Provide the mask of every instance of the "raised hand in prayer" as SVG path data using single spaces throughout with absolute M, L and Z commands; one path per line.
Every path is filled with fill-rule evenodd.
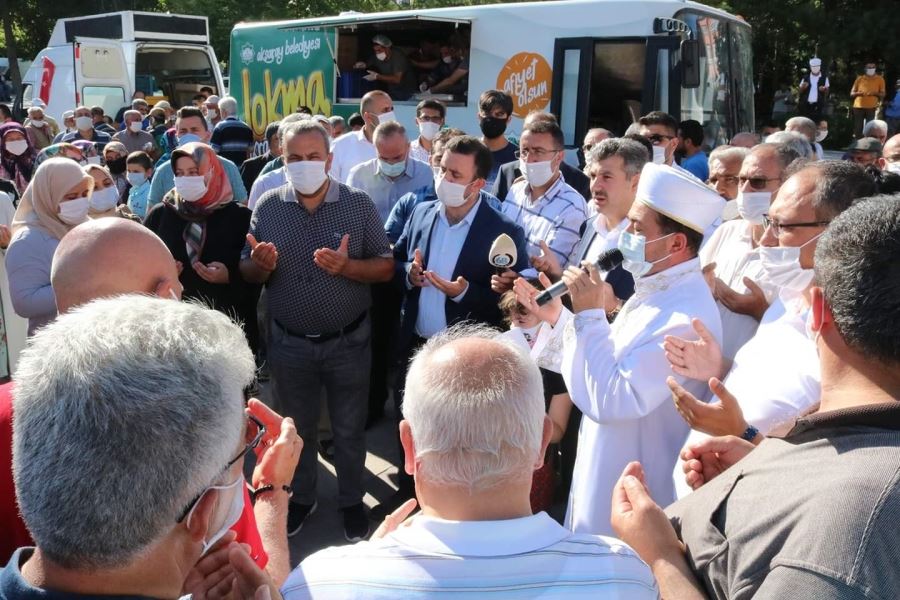
M 424 275 L 424 264 L 422 255 L 420 249 L 416 248 L 414 254 L 414 259 L 410 264 L 408 272 L 408 279 L 411 285 L 418 287 L 423 287 L 429 284 L 428 283 Z
M 743 282 L 748 289 L 747 293 L 738 293 L 732 289 L 720 279 L 716 278 L 713 293 L 714 297 L 730 310 L 735 313 L 748 315 L 761 322 L 763 315 L 769 307 L 769 303 L 762 289 L 750 278 L 744 277 Z
M 465 292 L 468 288 L 468 282 L 462 276 L 458 276 L 455 281 L 450 281 L 443 278 L 433 271 L 425 271 L 424 276 L 426 281 L 450 298 L 454 298 Z
M 195 565 L 184 580 L 182 591 L 183 596 L 191 595 L 194 600 L 210 600 L 227 597 L 230 592 L 234 577 L 233 572 L 229 567 L 229 546 L 236 540 L 236 533 L 230 529 Z
M 199 277 L 210 283 L 219 284 L 227 284 L 229 281 L 229 273 L 227 268 L 222 262 L 212 262 L 205 264 L 198 261 L 192 264 L 192 267 Z
M 709 386 L 712 392 L 718 397 L 719 401 L 706 403 L 698 399 L 678 383 L 675 378 L 670 376 L 666 382 L 672 393 L 676 408 L 684 420 L 695 430 L 714 436 L 733 435 L 740 436 L 746 431 L 749 425 L 744 418 L 741 407 L 734 396 L 728 391 L 720 380 L 714 377 L 709 380 Z
M 535 299 L 540 292 L 523 277 L 516 279 L 513 287 L 517 301 L 525 307 L 529 312 L 550 325 L 555 326 L 559 318 L 562 311 L 562 303 L 560 298 L 556 298 L 547 303 L 539 307 Z M 540 272 L 538 278 L 542 285 L 546 288 L 552 285 L 547 275 Z
M 275 245 L 270 242 L 258 242 L 252 234 L 247 234 L 247 240 L 251 249 L 250 257 L 254 264 L 263 271 L 270 272 L 275 270 L 277 263 L 278 253 Z
M 544 240 L 539 241 L 541 252 L 538 256 L 532 256 L 530 259 L 531 264 L 536 270 L 547 274 L 553 280 L 558 280 L 562 274 L 562 269 L 554 252 L 549 247 Z
M 687 485 L 695 490 L 707 483 L 747 455 L 755 448 L 754 444 L 736 436 L 724 436 L 708 438 L 691 444 L 682 449 L 680 456 L 683 461 L 683 469 Z
M 320 268 L 332 275 L 336 276 L 342 274 L 349 260 L 349 234 L 345 234 L 341 239 L 338 249 L 333 251 L 331 248 L 321 248 L 315 251 L 313 255 L 314 263 Z
M 711 377 L 723 378 L 727 370 L 720 346 L 706 327 L 699 319 L 692 319 L 692 326 L 699 336 L 699 340 L 688 340 L 675 336 L 665 336 L 663 345 L 665 355 L 676 374 L 701 381 L 708 381 Z

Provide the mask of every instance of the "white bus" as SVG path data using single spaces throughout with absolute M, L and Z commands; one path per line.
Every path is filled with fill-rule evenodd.
M 303 105 L 318 113 L 347 115 L 358 110 L 360 96 L 369 88 L 352 65 L 371 57 L 373 36 L 387 34 L 395 49 L 411 55 L 448 39 L 463 40 L 470 65 L 466 92 L 437 96 L 448 104 L 447 124 L 478 134 L 477 104 L 480 93 L 489 89 L 502 89 L 513 95 L 515 118 L 508 132 L 515 135 L 521 130 L 521 119 L 531 110 L 549 110 L 559 117 L 569 148 L 577 146 L 589 127 L 605 127 L 621 135 L 632 121 L 651 110 L 664 110 L 680 120 L 695 119 L 704 125 L 709 146 L 725 143 L 736 132 L 754 130 L 751 28 L 744 20 L 708 6 L 684 0 L 564 0 L 371 13 L 344 13 L 338 16 L 265 23 L 239 23 L 232 31 L 229 83 L 245 117 L 261 138 L 266 124 Z M 413 126 L 414 106 L 427 94 L 416 94 L 394 103 L 397 116 L 407 127 Z

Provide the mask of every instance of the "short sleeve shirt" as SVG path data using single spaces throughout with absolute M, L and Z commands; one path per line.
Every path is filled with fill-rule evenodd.
M 384 61 L 379 60 L 374 56 L 368 61 L 368 66 L 380 74 L 387 75 L 391 75 L 402 72 L 403 74 L 399 85 L 394 86 L 390 84 L 389 89 L 395 89 L 398 91 L 411 91 L 415 89 L 415 74 L 406 56 L 400 51 L 395 49 L 391 52 L 391 56 Z
M 349 255 L 352 260 L 392 256 L 390 245 L 381 219 L 371 199 L 367 194 L 330 179 L 330 185 L 324 200 L 311 215 L 297 199 L 292 186 L 288 183 L 263 195 L 253 210 L 249 231 L 259 242 L 272 242 L 278 250 L 277 267 L 266 283 L 269 315 L 290 331 L 305 334 L 319 334 L 337 331 L 349 324 L 371 306 L 370 285 L 339 276 L 330 275 L 314 263 L 313 255 L 316 250 L 326 247 L 337 250 L 344 234 L 349 234 Z M 244 247 L 243 258 L 250 258 L 250 245 Z

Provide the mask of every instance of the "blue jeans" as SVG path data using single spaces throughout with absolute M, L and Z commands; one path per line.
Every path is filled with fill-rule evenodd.
M 293 418 L 304 445 L 292 483 L 294 494 L 291 501 L 311 505 L 316 499 L 317 467 L 317 439 L 321 392 L 324 385 L 332 425 L 338 486 L 338 506 L 343 508 L 357 504 L 364 498 L 362 482 L 366 455 L 365 432 L 371 359 L 370 343 L 371 331 L 370 318 L 366 318 L 356 329 L 342 336 L 320 343 L 291 335 L 275 322 L 270 320 L 268 357 L 274 389 L 275 409 L 284 416 Z

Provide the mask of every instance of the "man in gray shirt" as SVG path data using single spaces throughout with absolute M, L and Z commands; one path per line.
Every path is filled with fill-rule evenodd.
M 900 340 L 895 319 L 900 312 L 900 297 L 897 293 L 896 257 L 900 254 L 900 203 L 886 195 L 862 200 L 836 217 L 818 242 L 815 259 L 816 285 L 809 290 L 812 310 L 807 326 L 820 355 L 822 388 L 819 411 L 801 419 L 783 439 L 768 438 L 757 447 L 736 437 L 706 439 L 683 450 L 689 483 L 698 490 L 663 511 L 646 493 L 640 463 L 630 463 L 614 490 L 611 520 L 615 531 L 652 567 L 663 596 L 682 599 L 705 598 L 895 598 L 900 586 L 900 426 Z
M 327 177 L 332 159 L 329 136 L 322 126 L 313 120 L 291 123 L 283 132 L 286 184 L 264 194 L 254 208 L 240 270 L 246 282 L 266 284 L 270 328 L 268 351 L 277 407 L 282 414 L 293 417 L 305 447 L 292 483 L 293 495 L 288 516 L 288 536 L 296 534 L 316 507 L 317 437 L 321 390 L 324 385 L 333 427 L 339 503 L 343 513 L 345 538 L 353 542 L 367 537 L 369 525 L 362 501 L 362 478 L 366 454 L 364 427 L 366 419 L 370 361 L 370 284 L 391 280 L 394 264 L 383 224 L 369 196 Z
M 362 77 L 368 81 L 375 82 L 377 87 L 389 93 L 392 99 L 399 100 L 407 100 L 416 89 L 415 73 L 406 55 L 401 51 L 393 48 L 392 42 L 386 35 L 380 34 L 372 38 L 373 50 L 373 56 L 366 62 L 357 62 L 353 68 L 365 68 L 368 73 Z

